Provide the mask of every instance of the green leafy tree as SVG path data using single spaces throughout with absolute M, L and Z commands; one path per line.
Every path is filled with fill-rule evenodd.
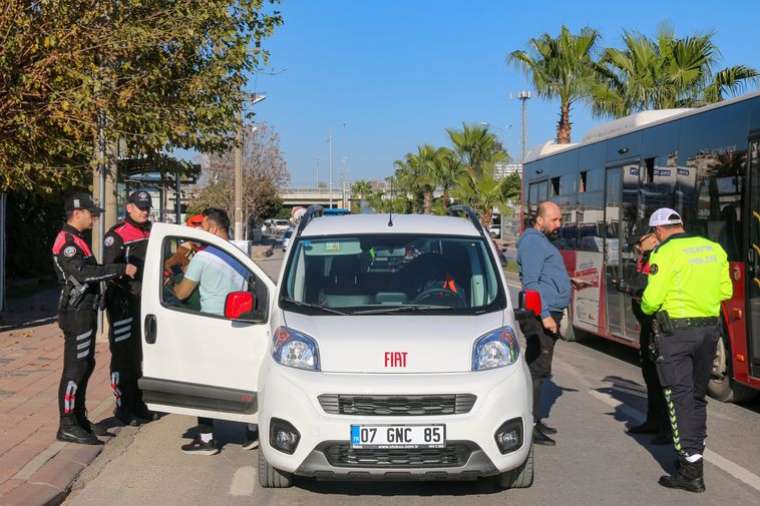
M 423 212 L 427 214 L 432 213 L 432 200 L 436 185 L 435 172 L 436 148 L 428 144 L 418 146 L 417 153 L 407 153 L 403 160 L 398 160 L 394 163 L 396 167 L 396 181 L 401 192 L 411 197 L 412 212 Z
M 506 179 L 498 180 L 494 177 L 494 170 L 497 162 L 509 160 L 508 156 L 494 134 L 490 132 L 487 126 L 470 126 L 464 125 L 462 130 L 449 129 L 447 131 L 454 147 L 453 152 L 458 157 L 461 167 L 452 195 L 458 201 L 468 205 L 478 212 L 484 227 L 490 227 L 494 207 L 499 208 L 505 205 L 507 200 Z
M 508 56 L 508 61 L 522 68 L 530 78 L 538 95 L 545 98 L 560 98 L 560 117 L 557 127 L 556 140 L 558 144 L 570 143 L 572 126 L 570 120 L 571 107 L 576 101 L 588 98 L 591 94 L 592 87 L 597 80 L 597 65 L 594 60 L 596 46 L 600 38 L 598 31 L 588 27 L 583 28 L 578 35 L 572 33 L 564 24 L 556 37 L 546 33 L 529 41 L 530 51 L 514 50 Z
M 371 182 L 364 180 L 359 180 L 352 184 L 351 189 L 351 211 L 355 213 L 360 210 L 360 202 L 363 201 L 368 202 L 373 192 L 373 188 Z
M 437 214 L 443 214 L 450 203 L 451 191 L 455 186 L 459 177 L 464 171 L 462 162 L 454 151 L 446 147 L 441 147 L 436 152 L 433 167 L 433 176 L 437 186 L 442 192 L 440 204 L 434 211 Z
M 244 89 L 250 75 L 268 60 L 268 53 L 259 46 L 283 20 L 278 11 L 269 11 L 266 5 L 277 0 L 143 0 L 132 2 L 77 0 L 49 0 L 42 2 L 5 0 L 0 16 L 0 191 L 16 188 L 54 189 L 76 180 L 91 166 L 99 124 L 104 124 L 108 142 L 123 141 L 130 156 L 145 156 L 177 147 L 219 153 L 234 145 L 234 132 L 247 97 Z
M 737 65 L 713 72 L 719 52 L 712 40 L 713 34 L 677 38 L 671 29 L 666 26 L 661 28 L 655 40 L 637 33 L 623 32 L 623 49 L 610 48 L 605 50 L 600 60 L 600 82 L 593 87 L 593 104 L 595 114 L 619 117 L 643 110 L 698 106 L 719 101 L 726 97 L 743 92 L 747 87 L 758 83 L 758 70 L 744 65 Z
M 484 125 L 471 125 L 463 124 L 462 130 L 447 129 L 447 133 L 453 146 L 453 150 L 459 160 L 461 168 L 471 173 L 476 177 L 486 174 L 492 174 L 496 163 L 503 161 L 508 161 L 509 157 L 495 135 Z

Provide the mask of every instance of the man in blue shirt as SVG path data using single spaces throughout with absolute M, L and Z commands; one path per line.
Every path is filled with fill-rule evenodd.
M 542 424 L 540 411 L 541 391 L 544 380 L 550 377 L 554 346 L 559 336 L 559 325 L 564 311 L 570 303 L 570 279 L 558 249 L 548 240 L 561 226 L 561 210 L 554 202 L 545 201 L 539 204 L 533 227 L 525 230 L 517 245 L 520 276 L 524 290 L 532 290 L 540 292 L 542 303 L 541 316 L 520 322 L 521 329 L 527 340 L 526 357 L 533 381 L 533 414 L 534 420 L 533 443 L 554 446 L 556 442 L 547 434 L 555 434 L 557 430 Z

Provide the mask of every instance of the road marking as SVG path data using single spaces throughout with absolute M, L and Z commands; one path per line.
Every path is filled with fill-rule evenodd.
M 254 491 L 255 470 L 253 466 L 240 467 L 235 473 L 230 487 L 230 496 L 252 496 Z
M 705 449 L 703 457 L 707 462 L 711 463 L 736 479 L 748 485 L 758 491 L 760 491 L 760 477 L 741 466 L 729 460 L 717 453 L 709 449 Z M 600 401 L 615 409 L 636 423 L 642 423 L 646 417 L 643 413 L 627 405 L 607 394 L 593 390 L 589 390 L 590 395 Z

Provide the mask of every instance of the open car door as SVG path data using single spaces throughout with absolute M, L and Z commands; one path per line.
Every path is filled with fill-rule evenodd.
M 231 243 L 202 230 L 176 225 L 157 223 L 152 227 L 143 276 L 141 313 L 143 328 L 142 342 L 143 364 L 143 378 L 138 381 L 145 400 L 151 410 L 252 423 L 257 423 L 258 373 L 270 341 L 269 316 L 276 286 L 249 257 Z M 173 290 L 187 275 L 188 280 L 198 280 L 195 290 L 181 301 Z M 245 299 L 248 312 L 241 315 L 229 316 L 230 303 Z

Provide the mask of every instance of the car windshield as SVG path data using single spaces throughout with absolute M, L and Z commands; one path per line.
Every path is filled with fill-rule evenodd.
M 427 313 L 475 314 L 505 308 L 506 299 L 497 269 L 484 238 L 473 238 L 393 234 L 310 238 L 300 238 L 293 247 L 281 288 L 280 303 L 289 310 L 311 314 L 331 314 L 318 308 L 339 309 L 342 313 L 355 314 L 408 313 L 412 314 Z

